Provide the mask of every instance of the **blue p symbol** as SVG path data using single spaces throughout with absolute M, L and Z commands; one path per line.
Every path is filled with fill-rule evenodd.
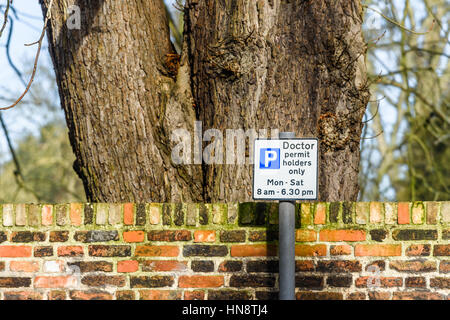
M 259 168 L 262 169 L 279 169 L 280 167 L 280 149 L 278 148 L 261 148 L 260 151 L 260 164 Z

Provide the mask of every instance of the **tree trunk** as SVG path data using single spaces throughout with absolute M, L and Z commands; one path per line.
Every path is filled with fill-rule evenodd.
M 328 201 L 356 200 L 358 189 L 359 142 L 362 126 L 361 120 L 369 97 L 365 68 L 365 44 L 361 33 L 362 9 L 359 1 L 203 0 L 186 0 L 184 45 L 179 70 L 170 39 L 163 4 L 161 0 L 100 1 L 64 0 L 53 3 L 51 25 L 48 30 L 49 40 L 63 107 L 65 111 L 72 146 L 77 158 L 75 168 L 84 183 L 88 199 L 94 201 L 243 201 L 251 199 L 251 167 L 248 163 L 239 165 L 222 164 L 176 165 L 171 162 L 171 152 L 174 144 L 169 138 L 175 129 L 185 129 L 192 133 L 195 119 L 202 122 L 203 131 L 213 128 L 226 133 L 225 129 L 276 129 L 295 132 L 298 137 L 319 137 L 320 143 L 319 199 Z M 76 3 L 82 10 L 82 30 L 70 30 L 65 26 L 67 7 Z M 43 0 L 44 13 L 50 0 Z M 247 144 L 247 157 L 252 147 Z

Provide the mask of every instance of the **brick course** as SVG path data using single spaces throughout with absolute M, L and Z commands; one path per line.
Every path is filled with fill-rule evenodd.
M 59 205 L 0 204 L 0 300 L 93 300 L 139 300 L 182 299 L 191 300 L 276 299 L 278 295 L 278 236 L 276 203 L 214 204 L 76 204 Z M 449 202 L 379 203 L 330 202 L 297 204 L 298 224 L 296 228 L 296 299 L 370 300 L 450 299 L 450 235 Z

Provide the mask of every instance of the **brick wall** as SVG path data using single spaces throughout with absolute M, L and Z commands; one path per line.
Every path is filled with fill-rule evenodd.
M 277 238 L 277 203 L 243 203 L 239 204 L 134 204 L 0 205 L 0 299 L 269 299 L 276 299 L 278 283 Z M 296 299 L 450 299 L 450 202 L 378 203 L 336 203 L 297 204 L 296 257 Z

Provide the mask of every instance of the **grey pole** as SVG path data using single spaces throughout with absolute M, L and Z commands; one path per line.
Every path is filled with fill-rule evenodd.
M 280 201 L 279 204 L 279 291 L 279 300 L 295 300 L 295 201 Z M 295 138 L 295 132 L 281 132 L 279 136 L 280 139 L 286 139 Z

